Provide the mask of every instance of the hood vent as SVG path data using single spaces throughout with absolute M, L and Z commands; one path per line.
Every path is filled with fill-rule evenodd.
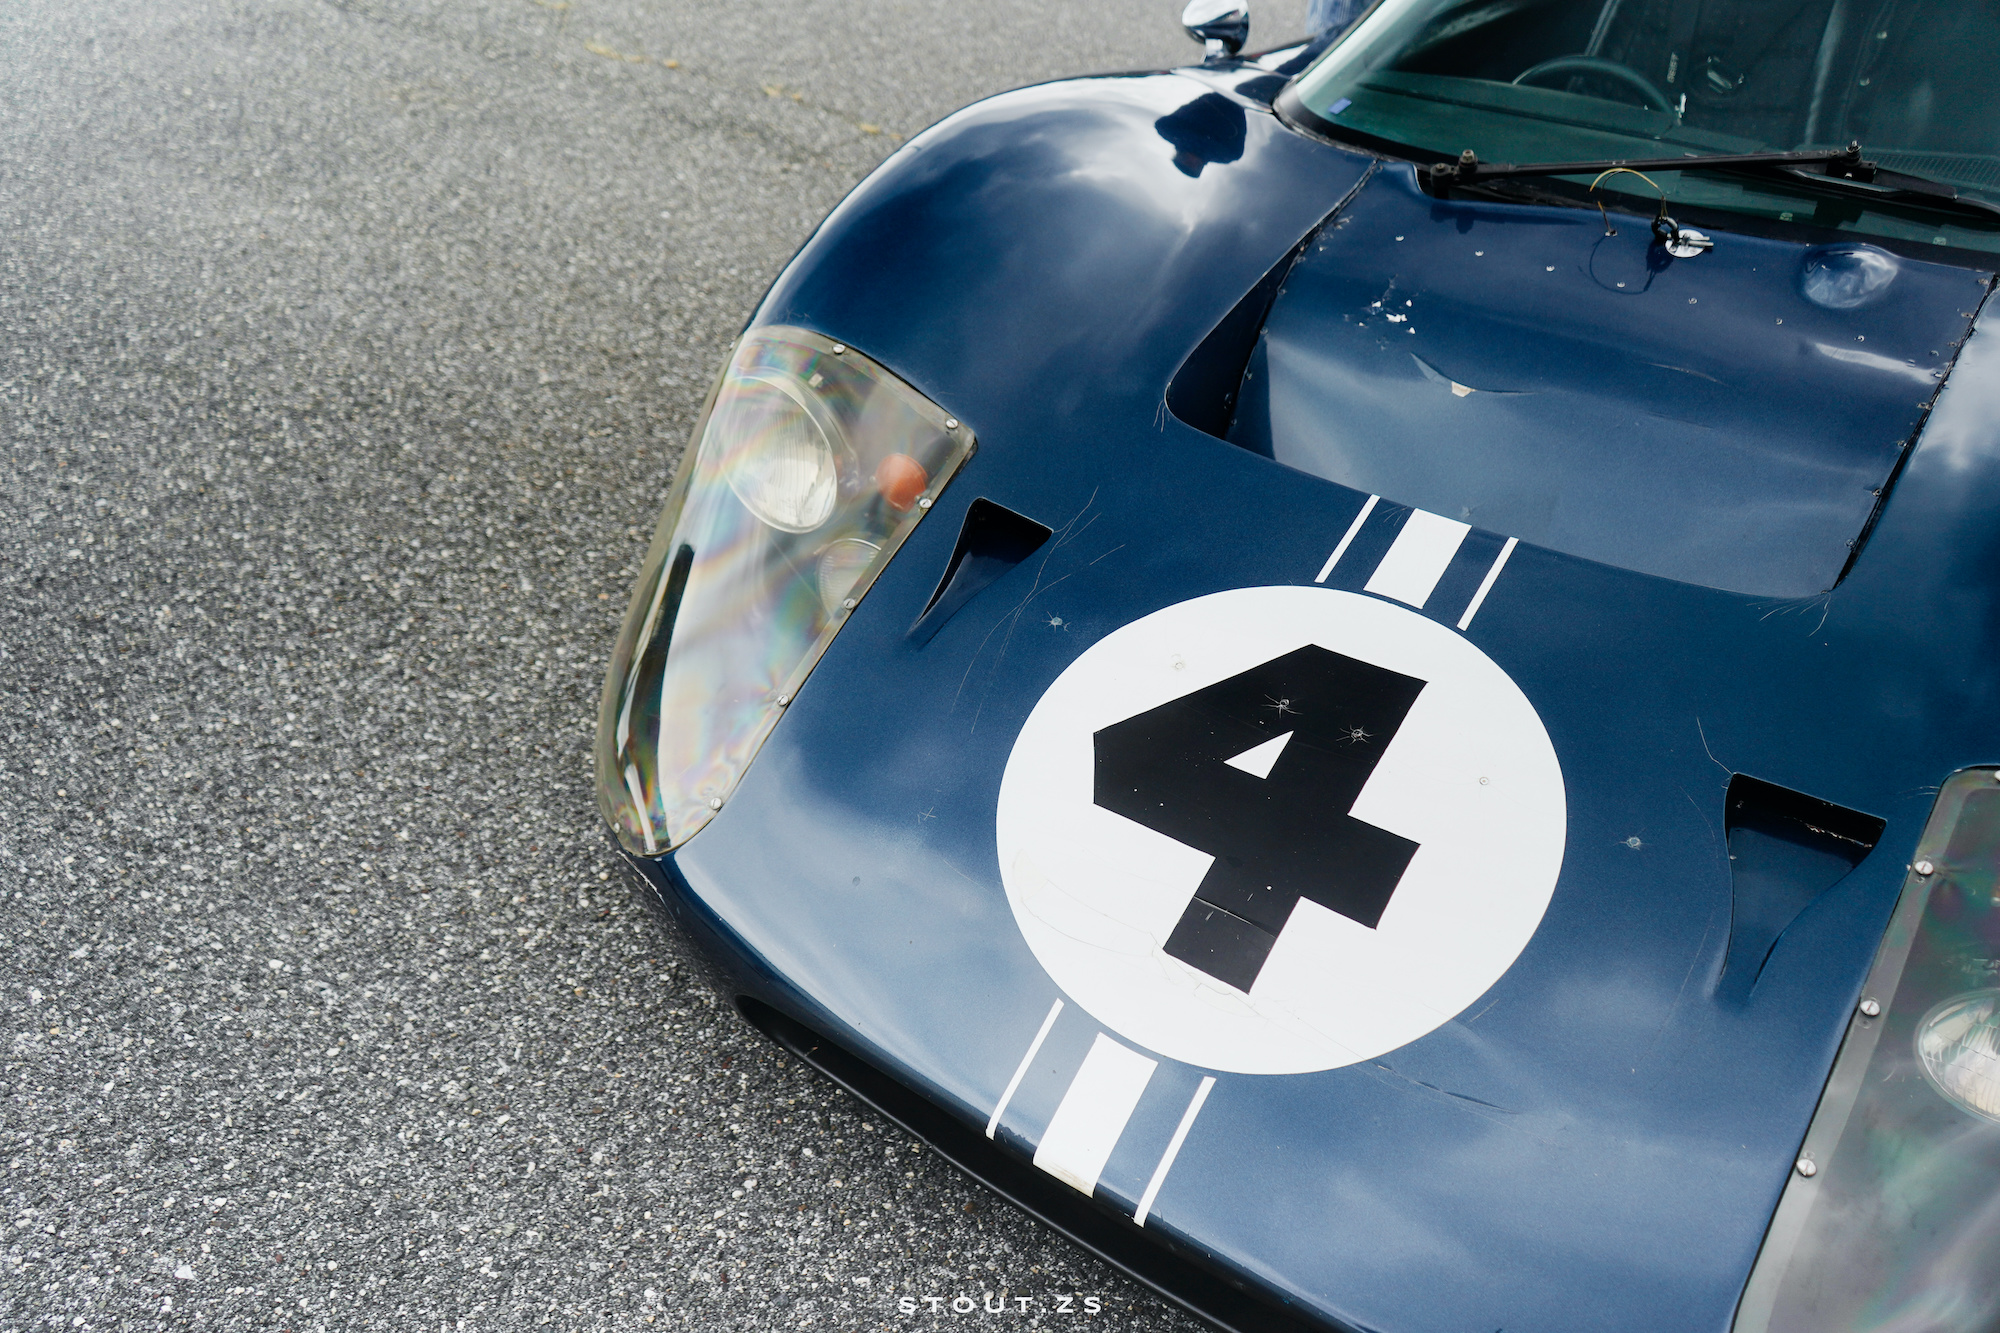
M 1884 820 L 1738 773 L 1727 788 L 1725 824 L 1732 883 L 1732 913 L 1728 948 L 1716 993 L 1718 999 L 1738 1003 L 1746 1001 L 1778 939 L 1814 900 L 1845 878 L 1873 850 L 1885 827 Z
M 1052 534 L 1050 527 L 982 497 L 975 499 L 969 507 L 950 562 L 924 610 L 908 633 L 912 643 L 927 643 L 952 616 L 978 594 L 1036 552 Z

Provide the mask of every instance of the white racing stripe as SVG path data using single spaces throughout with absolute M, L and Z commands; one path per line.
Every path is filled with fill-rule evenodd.
M 1337 563 L 1345 553 L 1378 503 L 1380 497 L 1371 494 L 1315 578 L 1315 583 L 1324 583 Z
M 1049 1124 L 1033 1158 L 1035 1165 L 1087 1195 L 1093 1194 L 1104 1167 L 1158 1064 L 1099 1032 Z
M 1510 537 L 1489 569 L 1463 614 L 1457 623 L 1457 628 L 1462 631 L 1467 629 L 1500 575 L 1501 571 L 1517 544 L 1518 539 Z
M 1018 1089 L 1033 1061 L 1064 1007 L 1063 999 L 1058 998 L 1053 1004 L 995 1107 L 986 1128 L 986 1137 L 993 1139 L 1006 1108 Z
M 1439 582 L 1470 530 L 1470 525 L 1415 509 L 1365 586 L 1365 591 L 1395 599 L 1421 609 Z
M 1215 1076 L 1205 1076 L 1179 1123 L 1137 1206 L 1134 1216 L 1135 1223 L 1143 1226 L 1156 1200 L 1162 1186 L 1197 1116 L 1216 1081 Z

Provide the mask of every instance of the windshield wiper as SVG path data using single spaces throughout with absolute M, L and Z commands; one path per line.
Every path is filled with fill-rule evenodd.
M 1426 193 L 1438 198 L 1448 197 L 1450 190 L 1499 180 L 1546 176 L 1591 175 L 1615 171 L 1674 171 L 1691 169 L 1778 173 L 1817 184 L 1831 184 L 1870 199 L 1907 203 L 1973 214 L 1986 219 L 2000 219 L 2000 206 L 1963 195 L 1949 183 L 1885 169 L 1864 157 L 1858 140 L 1845 148 L 1736 154 L 1690 154 L 1672 158 L 1620 159 L 1559 163 L 1486 163 L 1468 148 L 1456 160 L 1418 167 L 1419 180 Z

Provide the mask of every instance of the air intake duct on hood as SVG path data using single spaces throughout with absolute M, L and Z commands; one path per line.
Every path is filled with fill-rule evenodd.
M 1872 851 L 1886 826 L 1883 820 L 1739 773 L 1729 782 L 1725 805 L 1725 826 L 1732 884 L 1732 912 L 1729 943 L 1717 990 L 1719 1000 L 1746 1000 L 1779 938 L 1806 907 L 1841 880 Z

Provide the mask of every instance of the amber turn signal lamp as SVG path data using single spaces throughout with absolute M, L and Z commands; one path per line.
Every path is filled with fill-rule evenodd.
M 885 456 L 877 466 L 875 476 L 877 487 L 890 508 L 898 512 L 908 511 L 921 496 L 929 482 L 929 476 L 920 462 L 909 455 L 898 453 Z

